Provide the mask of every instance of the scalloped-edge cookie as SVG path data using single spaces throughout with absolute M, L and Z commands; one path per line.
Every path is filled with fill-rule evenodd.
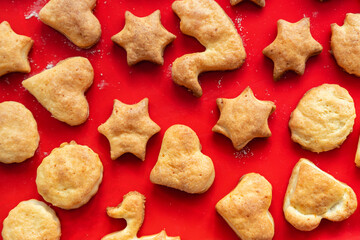
M 38 133 L 37 124 L 31 112 L 22 104 L 17 102 L 11 101 L 6 101 L 1 103 L 0 104 L 0 162 L 5 163 L 17 163 L 25 161 L 25 160 L 34 156 L 35 152 L 38 147 L 40 138 Z
M 360 77 L 360 45 L 359 41 L 360 35 L 360 14 L 347 13 L 344 22 L 343 26 L 340 26 L 335 23 L 331 24 L 331 29 L 332 33 L 331 40 L 331 49 L 334 56 L 336 60 L 337 64 L 350 74 L 353 74 Z
M 45 201 L 49 202 L 55 206 L 65 209 L 73 209 L 81 207 L 89 201 L 97 192 L 103 177 L 103 166 L 98 155 L 93 150 L 86 146 L 82 145 L 78 145 L 74 140 L 69 143 L 62 143 L 59 148 L 53 149 L 51 153 L 43 159 L 37 170 L 36 183 L 38 192 L 43 197 Z
M 226 221 L 229 225 L 242 240 L 271 240 L 274 235 L 274 222 L 272 216 L 268 210 L 270 206 L 272 198 L 272 186 L 264 177 L 256 173 L 250 173 L 242 176 L 237 186 L 227 195 L 216 204 L 216 210 Z
M 215 172 L 212 160 L 201 152 L 201 147 L 200 142 L 195 132 L 190 128 L 184 125 L 176 124 L 167 129 L 164 135 L 158 159 L 150 174 L 150 179 L 152 183 L 166 186 L 190 193 L 202 193 L 208 190 L 214 181 L 215 176 Z
M 3 21 L 0 25 L 0 76 L 4 75 L 11 72 L 19 72 L 28 73 L 31 71 L 30 64 L 28 60 L 28 54 L 32 46 L 34 41 L 29 37 L 21 35 L 16 34 L 12 29 L 10 25 L 7 21 Z
M 243 46 L 242 40 L 231 20 L 215 0 L 178 0 L 173 2 L 172 9 L 181 18 L 180 29 L 184 34 L 195 37 L 206 49 L 204 52 L 194 53 L 184 55 L 178 58 L 173 62 L 172 69 L 172 77 L 174 82 L 189 89 L 196 97 L 202 96 L 202 89 L 198 80 L 198 75 L 203 72 L 210 71 L 233 70 L 239 68 L 243 63 L 246 57 L 245 50 Z
M 357 198 L 352 188 L 345 184 L 337 180 L 329 174 L 323 171 L 310 161 L 306 159 L 302 158 L 295 166 L 292 172 L 284 200 L 283 210 L 287 221 L 297 229 L 303 231 L 310 231 L 314 229 L 319 225 L 322 218 L 332 221 L 341 221 L 347 219 L 353 214 L 357 207 Z
M 22 84 L 52 115 L 55 118 L 72 126 L 83 124 L 87 119 L 89 114 L 89 108 L 88 103 L 84 95 L 85 91 L 92 85 L 94 76 L 93 68 L 89 60 L 83 57 L 72 57 L 61 61 L 54 67 L 44 71 L 23 81 Z
M 144 220 L 145 210 L 145 197 L 141 194 L 135 191 L 132 191 L 123 196 L 123 201 L 116 207 L 108 207 L 106 210 L 109 217 L 114 218 L 121 219 L 125 219 L 127 224 L 123 230 L 109 234 L 103 237 L 102 240 L 140 240 L 138 239 L 146 240 L 180 240 L 180 237 L 169 237 L 164 230 L 157 234 L 149 236 L 143 236 L 139 238 L 136 236 Z
M 250 0 L 259 6 L 261 7 L 265 7 L 265 0 Z M 230 0 L 230 4 L 233 6 L 243 1 L 244 0 Z
M 295 109 L 291 114 L 289 124 L 291 131 L 291 139 L 295 142 L 299 143 L 305 149 L 315 152 L 319 152 L 328 151 L 338 147 L 345 141 L 347 137 L 353 130 L 354 120 L 356 116 L 354 102 L 346 89 L 334 84 L 324 84 L 317 87 L 315 87 L 306 92 Z
M 49 206 L 42 202 L 34 199 L 29 200 L 20 202 L 17 206 L 10 211 L 8 215 L 5 219 L 3 223 L 2 236 L 3 240 L 59 240 L 61 235 L 61 231 L 60 222 L 54 210 L 52 210 Z
M 92 11 L 95 8 L 96 0 L 83 0 L 79 1 L 75 0 L 50 0 L 41 10 L 39 13 L 39 17 L 42 22 L 63 34 L 72 42 L 77 46 L 81 48 L 89 48 L 96 44 L 99 40 L 101 35 L 101 26 L 99 21 L 94 15 Z

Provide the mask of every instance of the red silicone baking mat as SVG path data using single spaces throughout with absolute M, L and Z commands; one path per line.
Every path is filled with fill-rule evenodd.
M 137 190 L 146 196 L 145 220 L 138 236 L 155 234 L 165 228 L 169 236 L 181 236 L 182 240 L 203 239 L 237 239 L 236 235 L 214 209 L 215 204 L 235 187 L 242 175 L 251 172 L 257 172 L 264 176 L 273 186 L 273 199 L 270 209 L 275 221 L 275 239 L 360 239 L 360 213 L 358 209 L 348 220 L 336 223 L 323 220 L 318 228 L 310 232 L 300 232 L 285 221 L 282 210 L 283 199 L 293 166 L 302 157 L 310 159 L 319 167 L 352 187 L 360 197 L 360 171 L 355 167 L 354 159 L 360 127 L 359 117 L 355 121 L 354 130 L 339 149 L 318 154 L 307 151 L 291 141 L 288 123 L 290 114 L 306 91 L 323 83 L 335 83 L 347 89 L 354 99 L 358 115 L 360 110 L 360 79 L 346 73 L 338 67 L 330 52 L 331 23 L 342 25 L 346 13 L 360 11 L 360 2 L 352 0 L 332 0 L 321 2 L 317 0 L 268 0 L 265 7 L 261 8 L 246 0 L 236 6 L 230 6 L 229 0 L 217 0 L 233 21 L 243 40 L 247 55 L 246 61 L 241 68 L 233 71 L 205 73 L 199 77 L 204 93 L 201 98 L 196 98 L 184 89 L 174 84 L 171 79 L 171 64 L 178 56 L 205 49 L 194 39 L 182 34 L 179 28 L 179 19 L 171 9 L 172 1 L 166 0 L 147 1 L 99 0 L 94 12 L 102 24 L 102 36 L 100 42 L 91 49 L 81 50 L 68 41 L 64 36 L 39 21 L 37 14 L 47 0 L 1 0 L 0 21 L 7 20 L 17 33 L 29 36 L 35 41 L 29 56 L 32 70 L 29 74 L 14 73 L 0 77 L 0 102 L 10 100 L 19 101 L 29 108 L 37 121 L 41 139 L 39 147 L 34 157 L 20 164 L 0 165 L 0 223 L 4 220 L 10 210 L 21 201 L 33 198 L 43 200 L 37 192 L 35 182 L 36 170 L 42 159 L 63 142 L 74 140 L 80 144 L 87 145 L 99 154 L 104 166 L 104 179 L 97 194 L 84 206 L 75 210 L 68 211 L 53 207 L 61 221 L 62 240 L 99 239 L 109 233 L 122 229 L 126 221 L 108 218 L 105 212 L 106 207 L 118 205 L 126 192 Z M 54 65 L 59 61 L 72 56 L 83 56 L 88 58 L 94 67 L 95 77 L 93 84 L 86 95 L 90 105 L 90 116 L 84 124 L 76 127 L 69 126 L 53 118 L 21 85 L 22 81 Z M 153 184 L 149 181 L 149 174 L 157 159 L 164 133 L 168 127 L 178 123 L 188 125 L 198 134 L 204 153 L 212 158 L 216 173 L 214 184 L 205 194 L 193 195 Z M 269 125 L 273 135 L 269 138 L 252 140 L 242 151 L 235 151 L 229 139 L 211 131 L 219 116 L 215 100 L 219 97 L 233 98 L 240 94 L 246 86 L 250 86 L 258 99 L 275 101 L 276 110 L 269 119 Z M 146 159 L 144 163 L 129 153 L 114 161 L 110 159 L 109 144 L 106 138 L 97 132 L 97 127 L 110 116 L 114 98 L 133 105 L 145 97 L 149 97 L 149 110 L 151 118 L 161 127 L 161 131 L 149 140 L 147 147 Z M 295 22 L 304 17 L 310 17 L 312 35 L 324 48 L 321 54 L 307 60 L 305 75 L 299 76 L 290 72 L 277 82 L 272 79 L 273 63 L 262 54 L 262 49 L 273 41 L 277 33 L 276 21 L 280 19 Z M 110 38 L 124 27 L 124 11 L 130 11 L 138 16 L 145 16 L 160 8 L 163 26 L 178 37 L 165 49 L 163 66 L 145 62 L 129 67 L 126 62 L 126 51 L 112 43 Z

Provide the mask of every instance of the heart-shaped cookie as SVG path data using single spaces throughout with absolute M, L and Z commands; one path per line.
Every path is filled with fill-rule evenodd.
M 175 188 L 190 193 L 202 193 L 208 190 L 214 181 L 215 173 L 214 167 L 211 159 L 207 156 L 201 153 L 201 146 L 198 138 L 195 132 L 190 128 L 184 125 L 172 125 L 165 133 L 157 162 L 151 172 L 150 177 L 151 182 L 157 184 Z
M 63 60 L 54 67 L 23 81 L 22 84 L 53 116 L 55 118 L 72 126 L 82 124 L 88 118 L 89 112 L 89 108 L 88 103 L 84 95 L 84 93 L 92 84 L 94 76 L 93 68 L 88 59 L 81 57 L 74 57 Z
M 300 159 L 298 163 L 295 166 L 292 173 L 284 200 L 283 210 L 287 221 L 300 231 L 310 231 L 314 229 L 319 225 L 322 218 L 332 221 L 341 221 L 346 219 L 353 214 L 357 207 L 357 199 L 355 194 L 351 187 L 335 179 L 334 177 L 323 171 L 307 159 Z
M 83 0 L 79 1 L 69 0 L 50 0 L 41 10 L 39 13 L 40 20 L 44 23 L 55 29 L 63 34 L 72 42 L 80 48 L 89 48 L 99 41 L 101 34 L 101 25 L 97 18 L 93 15 L 92 11 L 96 4 L 96 0 Z
M 216 210 L 226 221 L 229 225 L 242 240 L 269 240 L 273 238 L 274 234 L 274 222 L 272 216 L 268 210 L 270 206 L 272 198 L 272 186 L 264 177 L 256 173 L 250 173 L 241 177 L 241 178 L 237 186 L 227 195 L 216 204 Z

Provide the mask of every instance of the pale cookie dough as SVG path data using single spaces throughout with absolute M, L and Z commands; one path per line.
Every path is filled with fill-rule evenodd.
M 115 160 L 123 154 L 128 152 L 133 154 L 137 157 L 144 161 L 146 152 L 146 146 L 149 139 L 155 134 L 160 131 L 160 127 L 153 121 L 151 119 L 148 112 L 148 99 L 146 97 L 138 103 L 131 105 L 123 103 L 118 100 L 114 100 L 113 112 L 107 121 L 98 127 L 98 131 L 102 134 L 106 136 L 110 143 L 111 151 L 110 149 L 111 159 Z
M 138 238 L 137 234 L 144 220 L 145 208 L 145 197 L 141 194 L 135 191 L 126 194 L 123 198 L 123 202 L 116 207 L 108 207 L 106 211 L 109 217 L 114 218 L 121 219 L 125 219 L 127 224 L 123 230 L 109 234 L 103 237 L 102 240 L 165 240 L 180 240 L 180 237 L 169 237 L 164 230 L 157 234 L 149 236 L 145 236 Z
M 35 152 L 38 147 L 40 137 L 38 131 L 36 122 L 31 112 L 22 104 L 17 102 L 9 101 L 4 102 L 0 103 L 0 162 L 5 163 L 17 163 L 22 162 L 31 157 L 34 156 Z
M 73 140 L 70 144 L 66 143 L 61 144 L 59 148 L 55 148 L 48 156 L 44 158 L 37 170 L 36 184 L 39 194 L 43 197 L 45 201 L 49 202 L 55 206 L 65 209 L 73 209 L 78 208 L 87 203 L 92 196 L 96 194 L 103 177 L 103 167 L 98 155 L 86 146 L 76 144 Z
M 88 59 L 81 57 L 72 57 L 59 62 L 56 66 L 48 70 L 42 72 L 23 81 L 22 84 L 51 114 L 55 118 L 72 126 L 83 124 L 87 119 L 89 114 L 89 108 L 88 103 L 83 93 L 93 84 L 94 72 L 92 66 Z
M 259 137 L 271 137 L 271 132 L 268 125 L 268 117 L 275 111 L 276 107 L 274 103 L 270 101 L 262 101 L 257 99 L 250 88 L 248 86 L 239 96 L 233 99 L 219 98 L 216 101 L 221 114 L 219 120 L 213 128 L 212 131 L 222 134 L 231 139 L 233 145 L 236 150 L 241 150 L 249 142 L 253 139 Z
M 360 14 L 347 13 L 343 26 L 340 26 L 335 23 L 331 24 L 331 29 L 332 33 L 331 40 L 331 46 L 332 52 L 336 60 L 337 64 L 341 67 L 347 72 L 356 76 L 360 77 L 360 44 L 359 40 L 360 36 Z
M 272 216 L 268 210 L 270 206 L 272 198 L 272 186 L 264 177 L 256 173 L 250 173 L 241 177 L 241 178 L 237 186 L 227 195 L 216 204 L 216 210 L 226 221 L 229 225 L 242 240 L 271 240 L 274 235 L 274 222 Z
M 232 70 L 240 67 L 244 62 L 246 55 L 241 38 L 238 33 L 233 23 L 220 6 L 213 0 L 178 0 L 173 2 L 172 9 L 181 18 L 180 27 L 181 31 L 185 34 L 195 37 L 200 43 L 206 47 L 205 52 L 187 54 L 178 58 L 173 62 L 172 69 L 172 77 L 174 82 L 189 89 L 195 96 L 200 97 L 202 94 L 202 89 L 198 80 L 198 75 L 203 72 L 209 71 Z
M 291 70 L 295 71 L 298 75 L 303 75 L 305 70 L 305 63 L 309 57 L 320 54 L 323 48 L 312 36 L 310 30 L 310 22 L 309 18 L 304 18 L 295 23 L 291 23 L 281 19 L 277 23 L 278 33 L 276 39 L 268 46 L 263 50 L 263 54 L 271 59 L 274 63 L 273 77 L 277 81 L 286 71 Z
M 320 169 L 307 159 L 300 159 L 293 169 L 284 200 L 283 210 L 287 221 L 300 231 L 310 231 L 314 229 L 319 225 L 322 218 L 332 221 L 341 221 L 346 219 L 353 214 L 357 207 L 357 199 L 355 194 L 351 187 L 337 180 L 333 177 Z
M 360 136 L 359 138 L 357 148 L 355 158 L 355 163 L 358 168 L 360 168 Z
M 293 141 L 298 143 L 304 148 L 314 152 L 319 152 L 328 151 L 338 147 L 344 142 L 346 138 L 353 130 L 354 120 L 356 116 L 354 102 L 347 90 L 335 84 L 322 84 L 324 85 L 310 89 L 303 97 L 298 104 L 296 108 L 291 114 L 289 125 L 291 132 L 291 138 Z
M 127 53 L 127 61 L 128 65 L 133 65 L 141 61 L 150 61 L 163 66 L 164 61 L 163 56 L 164 48 L 176 38 L 176 36 L 166 30 L 161 23 L 160 18 L 160 10 L 157 10 L 146 17 L 137 17 L 127 10 L 125 13 L 125 25 L 122 31 L 113 36 L 111 40 L 125 49 Z
M 2 236 L 3 240 L 59 240 L 61 235 L 61 229 L 59 220 L 56 215 L 55 211 L 53 210 L 43 202 L 33 199 L 29 200 L 20 202 L 15 208 L 10 211 L 8 216 L 4 219 L 3 225 Z
M 189 193 L 202 193 L 208 190 L 214 181 L 215 176 L 215 172 L 212 160 L 201 152 L 201 146 L 198 138 L 195 132 L 190 128 L 184 125 L 173 125 L 165 132 L 157 163 L 152 170 L 150 176 L 151 183 L 153 183 L 170 187 Z
M 0 76 L 4 75 L 11 72 L 18 72 L 29 73 L 31 70 L 30 65 L 28 59 L 28 54 L 33 44 L 33 40 L 29 37 L 21 35 L 16 34 L 12 29 L 10 25 L 7 21 L 3 21 L 0 25 Z
M 90 48 L 99 41 L 101 34 L 101 25 L 97 18 L 93 15 L 92 10 L 95 8 L 96 0 L 50 0 L 41 10 L 39 13 L 40 20 L 44 23 L 55 29 L 63 34 L 72 42 L 80 48 Z

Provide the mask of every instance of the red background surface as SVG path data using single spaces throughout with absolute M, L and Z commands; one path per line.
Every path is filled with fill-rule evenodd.
M 181 240 L 202 239 L 237 239 L 236 235 L 214 209 L 215 203 L 234 188 L 243 174 L 254 172 L 262 174 L 273 185 L 273 200 L 270 209 L 275 221 L 275 239 L 360 239 L 360 213 L 358 209 L 347 221 L 333 223 L 324 219 L 316 230 L 309 232 L 300 232 L 287 223 L 282 212 L 283 199 L 293 166 L 302 157 L 310 159 L 319 167 L 352 187 L 360 197 L 360 172 L 353 163 L 360 129 L 360 118 L 356 118 L 353 132 L 339 149 L 318 154 L 307 151 L 291 141 L 288 123 L 290 114 L 306 91 L 323 83 L 336 83 L 347 89 L 354 99 L 356 110 L 359 115 L 360 80 L 340 70 L 330 52 L 330 23 L 337 23 L 342 25 L 347 12 L 357 12 L 360 7 L 360 2 L 349 0 L 320 2 L 316 0 L 269 0 L 263 9 L 247 0 L 232 8 L 227 0 L 217 0 L 233 21 L 243 40 L 247 54 L 246 61 L 239 70 L 201 74 L 200 79 L 204 94 L 201 98 L 195 98 L 183 88 L 174 84 L 171 79 L 171 63 L 178 57 L 184 54 L 204 49 L 196 40 L 181 33 L 179 27 L 179 19 L 171 10 L 172 1 L 160 0 L 153 1 L 99 0 L 94 12 L 102 24 L 102 38 L 96 46 L 88 50 L 79 50 L 62 35 L 39 21 L 36 17 L 25 19 L 45 5 L 46 0 L 1 0 L 0 21 L 7 20 L 17 33 L 30 36 L 35 42 L 29 57 L 32 69 L 30 74 L 13 73 L 0 77 L 0 102 L 10 100 L 19 101 L 32 111 L 37 122 L 41 140 L 34 157 L 20 164 L 0 165 L 0 223 L 4 220 L 10 210 L 20 202 L 32 198 L 43 200 L 37 192 L 35 182 L 36 170 L 42 159 L 63 142 L 74 140 L 80 144 L 87 145 L 99 154 L 104 166 L 104 179 L 97 194 L 84 206 L 75 210 L 68 211 L 53 207 L 60 218 L 62 229 L 62 240 L 98 239 L 125 226 L 125 221 L 108 218 L 104 208 L 120 203 L 124 194 L 135 189 L 147 197 L 145 219 L 138 236 L 155 234 L 165 228 L 169 236 L 181 236 Z M 86 95 L 90 105 L 90 118 L 82 126 L 71 127 L 53 118 L 21 85 L 22 80 L 41 72 L 49 65 L 71 56 L 83 56 L 88 58 L 94 67 L 95 75 L 94 83 Z M 204 153 L 212 158 L 216 172 L 214 184 L 205 194 L 192 195 L 168 188 L 151 184 L 149 174 L 157 159 L 163 135 L 167 128 L 176 123 L 188 125 L 198 134 Z M 240 94 L 248 84 L 259 99 L 275 101 L 277 109 L 270 117 L 269 124 L 273 136 L 267 139 L 252 140 L 242 151 L 235 151 L 229 139 L 210 131 L 220 115 L 214 100 L 219 97 L 233 98 Z M 146 159 L 144 163 L 129 153 L 114 161 L 110 160 L 109 144 L 106 138 L 97 132 L 97 127 L 110 116 L 114 98 L 129 104 L 135 103 L 148 96 L 150 117 L 163 129 L 148 141 Z M 276 21 L 281 18 L 291 22 L 297 21 L 305 16 L 310 17 L 312 36 L 323 45 L 323 53 L 309 59 L 303 77 L 289 72 L 278 83 L 272 80 L 273 62 L 262 55 L 262 49 L 273 41 L 277 33 Z M 177 36 L 176 40 L 167 47 L 164 54 L 165 64 L 161 66 L 146 62 L 129 67 L 126 62 L 126 52 L 111 42 L 110 38 L 124 27 L 124 13 L 127 9 L 138 16 L 145 16 L 160 8 L 163 26 Z

